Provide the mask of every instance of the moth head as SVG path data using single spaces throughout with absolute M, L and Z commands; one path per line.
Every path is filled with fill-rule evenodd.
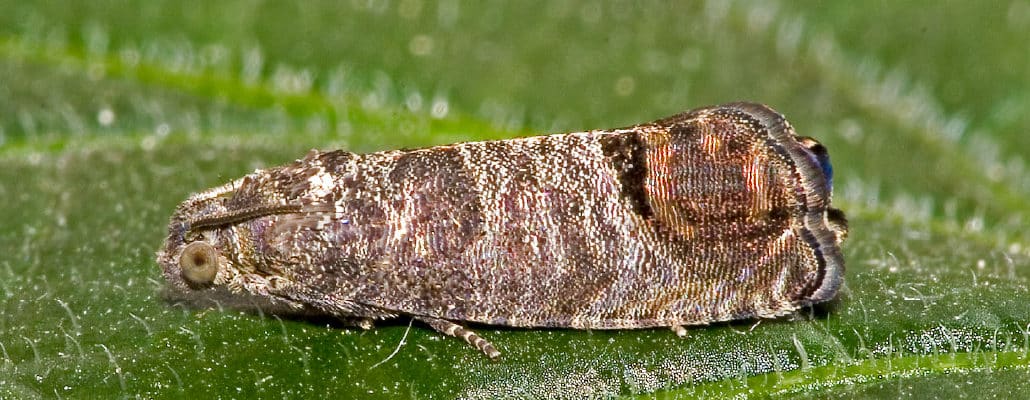
M 167 237 L 157 259 L 167 283 L 164 297 L 168 300 L 198 307 L 223 306 L 245 309 L 259 309 L 270 312 L 289 313 L 296 310 L 297 304 L 276 294 L 276 285 L 284 280 L 257 267 L 265 264 L 257 261 L 263 256 L 255 248 L 256 239 L 270 224 L 268 215 L 283 211 L 281 206 L 248 206 L 238 198 L 240 188 L 252 183 L 245 179 L 225 186 L 197 194 L 180 205 L 171 219 Z
M 158 261 L 171 291 L 183 295 L 195 292 L 213 291 L 229 281 L 235 267 L 233 259 L 229 229 L 220 227 L 196 229 L 192 223 L 192 215 L 211 212 L 217 207 L 207 202 L 187 201 L 181 205 L 173 216 L 163 248 L 158 254 Z

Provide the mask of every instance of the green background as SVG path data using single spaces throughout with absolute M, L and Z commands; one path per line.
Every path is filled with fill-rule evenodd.
M 252 1 L 198 2 L 148 1 L 34 2 L 0 0 L 0 315 L 0 398 L 189 397 L 485 398 L 490 397 L 812 397 L 1022 398 L 1030 396 L 1030 232 L 1030 181 L 1025 156 L 1030 145 L 1030 2 L 731 2 L 683 3 L 592 2 Z M 785 114 L 801 134 L 816 137 L 828 147 L 837 173 L 834 202 L 853 222 L 844 248 L 848 280 L 837 302 L 784 319 L 693 328 L 683 340 L 666 330 L 608 331 L 476 329 L 504 352 L 494 363 L 464 344 L 402 319 L 368 331 L 226 310 L 190 310 L 160 301 L 161 278 L 154 258 L 173 208 L 190 193 L 220 184 L 256 169 L 299 159 L 310 148 L 367 151 L 628 125 L 707 105 L 737 100 L 763 102 Z

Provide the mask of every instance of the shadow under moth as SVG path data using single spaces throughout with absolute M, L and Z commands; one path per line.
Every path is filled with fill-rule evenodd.
M 445 334 L 462 338 L 493 359 L 501 352 L 462 324 L 585 329 L 623 329 L 667 327 L 684 336 L 685 326 L 748 318 L 773 318 L 834 297 L 843 281 L 844 267 L 840 246 L 848 231 L 844 213 L 831 207 L 832 171 L 826 149 L 814 139 L 799 136 L 781 115 L 761 104 L 735 103 L 698 109 L 633 127 L 360 154 L 343 151 L 313 151 L 289 165 L 259 170 L 227 184 L 192 195 L 173 214 L 158 261 L 175 299 L 209 299 L 232 306 L 257 308 L 265 312 L 332 316 L 370 329 L 373 320 L 410 316 Z

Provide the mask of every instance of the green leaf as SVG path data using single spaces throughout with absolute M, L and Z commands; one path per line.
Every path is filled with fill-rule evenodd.
M 858 9 L 841 4 L 711 2 L 701 5 L 572 2 L 494 4 L 401 2 L 220 2 L 120 1 L 71 3 L 0 1 L 0 229 L 0 398 L 221 397 L 418 398 L 583 397 L 1016 397 L 1030 397 L 1030 229 L 1030 179 L 1024 158 L 1030 143 L 1030 72 L 1026 52 L 1014 38 L 1030 37 L 1030 7 L 1022 3 L 883 3 Z M 780 320 L 693 327 L 684 340 L 666 330 L 614 331 L 531 330 L 475 326 L 504 353 L 492 362 L 463 343 L 401 318 L 365 332 L 335 324 L 224 310 L 190 310 L 161 301 L 163 283 L 154 258 L 173 208 L 188 195 L 260 168 L 289 162 L 313 148 L 367 151 L 626 125 L 733 99 L 764 102 L 783 112 L 799 131 L 825 143 L 834 159 L 836 199 L 853 224 L 845 249 L 848 283 L 837 301 Z

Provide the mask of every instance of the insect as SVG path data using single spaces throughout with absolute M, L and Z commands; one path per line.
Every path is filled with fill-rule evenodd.
M 339 151 L 314 152 L 288 165 L 256 171 L 235 181 L 191 196 L 175 210 L 158 262 L 176 298 L 204 299 L 276 313 L 330 315 L 367 328 L 376 320 L 410 316 L 447 335 L 460 337 L 493 359 L 501 352 L 463 324 L 586 329 L 622 329 L 668 327 L 685 336 L 685 326 L 740 319 L 776 317 L 834 297 L 843 281 L 844 267 L 840 246 L 848 231 L 844 213 L 831 207 L 832 171 L 826 149 L 814 139 L 799 136 L 781 115 L 761 104 L 737 103 L 698 109 L 633 127 L 362 154 Z

